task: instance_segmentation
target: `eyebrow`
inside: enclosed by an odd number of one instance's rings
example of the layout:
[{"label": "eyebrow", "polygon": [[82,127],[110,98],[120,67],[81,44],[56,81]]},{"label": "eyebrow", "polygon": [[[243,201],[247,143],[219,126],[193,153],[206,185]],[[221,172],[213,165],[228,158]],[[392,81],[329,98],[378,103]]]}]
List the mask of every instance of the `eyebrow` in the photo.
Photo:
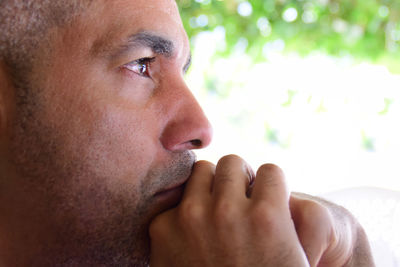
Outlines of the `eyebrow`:
[{"label": "eyebrow", "polygon": [[[107,51],[112,53],[108,54],[112,57],[117,57],[122,54],[130,50],[141,46],[148,47],[155,53],[166,57],[170,57],[174,54],[175,47],[173,42],[159,35],[145,31],[141,31],[143,32],[136,33],[129,36],[125,42],[125,44],[121,45],[113,51]],[[191,65],[192,57],[190,53],[187,60],[183,68],[183,72],[186,73]],[[103,49],[99,49],[96,47],[97,53]]]},{"label": "eyebrow", "polygon": [[[152,49],[153,52],[157,54],[163,55],[166,57],[171,57],[173,54],[175,48],[173,42],[165,38],[158,35],[147,32],[142,32],[135,34],[128,37],[128,44],[124,46],[127,48],[138,45],[146,46]],[[192,57],[190,53],[187,60],[183,68],[183,72],[186,73],[191,65]]]},{"label": "eyebrow", "polygon": [[139,32],[128,37],[128,41],[126,45],[122,47],[129,48],[137,46],[145,46],[151,48],[154,53],[166,56],[167,57],[171,57],[174,51],[174,46],[173,42],[163,37],[147,32]]}]

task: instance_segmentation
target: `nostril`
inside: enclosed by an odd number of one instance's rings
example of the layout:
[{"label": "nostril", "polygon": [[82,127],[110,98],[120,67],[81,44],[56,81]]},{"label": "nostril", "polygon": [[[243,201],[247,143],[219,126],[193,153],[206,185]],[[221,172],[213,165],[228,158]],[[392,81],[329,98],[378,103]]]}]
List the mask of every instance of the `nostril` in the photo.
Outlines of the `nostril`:
[{"label": "nostril", "polygon": [[191,140],[190,142],[193,146],[197,147],[201,147],[202,145],[202,141],[198,139],[193,139],[195,140]]}]

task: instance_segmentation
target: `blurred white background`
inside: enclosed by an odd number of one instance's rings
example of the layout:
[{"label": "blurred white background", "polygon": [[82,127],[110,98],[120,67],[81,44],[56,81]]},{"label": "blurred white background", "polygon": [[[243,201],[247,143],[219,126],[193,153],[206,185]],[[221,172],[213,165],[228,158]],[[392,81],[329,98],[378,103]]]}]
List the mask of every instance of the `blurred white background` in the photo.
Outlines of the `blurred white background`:
[{"label": "blurred white background", "polygon": [[[380,257],[378,266],[399,266],[400,258],[400,198],[389,196],[398,196],[400,191],[400,75],[391,74],[386,67],[364,63],[358,63],[349,57],[335,58],[317,53],[304,57],[294,54],[283,53],[285,42],[278,40],[264,46],[265,62],[254,64],[244,53],[245,44],[237,46],[234,56],[221,59],[212,57],[219,46],[224,45],[224,31],[218,28],[212,32],[201,33],[194,40],[193,65],[187,77],[187,82],[203,107],[214,128],[214,140],[208,148],[197,152],[198,158],[217,162],[221,156],[232,153],[240,155],[250,163],[255,170],[263,163],[275,163],[283,168],[291,190],[317,195],[325,195],[349,208],[362,222],[372,240],[376,257]],[[346,196],[354,196],[352,202]]]},{"label": "blurred white background", "polygon": [[[276,163],[284,169],[292,189],[310,193],[322,193],[349,187],[372,186],[400,191],[400,75],[391,74],[385,67],[365,63],[357,64],[350,58],[334,58],[326,55],[316,54],[303,58],[294,54],[284,55],[277,51],[270,51],[269,59],[266,63],[253,64],[244,53],[238,52],[236,56],[225,59],[212,60],[218,37],[218,30],[211,33],[203,33],[196,40],[193,65],[187,77],[187,82],[199,100],[214,127],[214,138],[210,147],[197,153],[200,158],[216,160],[224,154],[233,153],[241,155],[255,168],[266,162]],[[207,88],[210,82],[214,83],[215,92]],[[211,81],[203,77],[215,77]]]}]

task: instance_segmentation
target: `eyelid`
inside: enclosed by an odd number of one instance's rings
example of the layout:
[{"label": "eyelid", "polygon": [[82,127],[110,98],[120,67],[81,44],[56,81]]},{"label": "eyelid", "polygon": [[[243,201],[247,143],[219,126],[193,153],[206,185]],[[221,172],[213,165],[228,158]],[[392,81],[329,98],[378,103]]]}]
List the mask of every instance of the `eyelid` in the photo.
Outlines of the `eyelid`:
[{"label": "eyelid", "polygon": [[[156,58],[154,57],[143,57],[132,61],[123,65],[123,67],[136,74],[143,77],[150,78],[149,71],[150,64],[156,60]],[[145,69],[144,73],[139,72],[141,71],[136,71],[132,68],[129,67],[133,65],[145,65]]]},{"label": "eyelid", "polygon": [[146,64],[146,63],[150,64],[155,61],[156,58],[154,57],[142,57],[144,58],[140,58],[127,63],[127,64],[124,65],[135,64]]}]

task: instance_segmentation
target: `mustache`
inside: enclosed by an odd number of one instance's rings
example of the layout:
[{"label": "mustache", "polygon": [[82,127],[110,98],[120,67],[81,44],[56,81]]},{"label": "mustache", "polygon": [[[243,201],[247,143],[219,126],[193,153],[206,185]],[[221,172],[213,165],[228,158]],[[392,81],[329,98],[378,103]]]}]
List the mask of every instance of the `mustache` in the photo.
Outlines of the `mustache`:
[{"label": "mustache", "polygon": [[[175,152],[172,154],[170,159],[159,167],[150,171],[148,176],[152,181],[150,185],[148,185],[152,190],[153,194],[160,191],[164,188],[167,188],[175,184],[181,183],[186,181],[190,176],[192,172],[195,161],[196,162],[197,158],[194,152],[190,151],[184,151],[179,153]],[[146,192],[147,190],[143,188],[141,192]]]}]

